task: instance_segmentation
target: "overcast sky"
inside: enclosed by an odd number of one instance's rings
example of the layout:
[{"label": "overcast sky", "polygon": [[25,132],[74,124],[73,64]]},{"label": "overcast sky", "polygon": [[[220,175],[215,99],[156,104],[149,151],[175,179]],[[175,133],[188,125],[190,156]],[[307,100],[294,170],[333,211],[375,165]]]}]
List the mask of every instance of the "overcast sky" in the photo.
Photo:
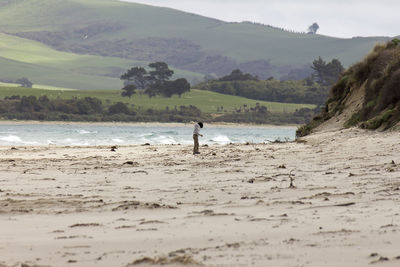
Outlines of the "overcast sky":
[{"label": "overcast sky", "polygon": [[317,22],[320,27],[317,33],[337,37],[372,36],[395,36],[400,35],[400,0],[124,0],[124,1],[148,4],[158,6],[168,7],[231,22],[249,21],[261,23],[292,30],[304,32],[312,23]]}]

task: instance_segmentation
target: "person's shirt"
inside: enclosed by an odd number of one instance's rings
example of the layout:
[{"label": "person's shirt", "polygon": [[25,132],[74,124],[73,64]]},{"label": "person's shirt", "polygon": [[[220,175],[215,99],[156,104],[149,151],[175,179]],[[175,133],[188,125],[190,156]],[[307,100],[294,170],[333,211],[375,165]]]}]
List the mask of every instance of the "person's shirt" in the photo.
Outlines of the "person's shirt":
[{"label": "person's shirt", "polygon": [[193,134],[199,135],[200,133],[200,125],[199,124],[195,124]]}]

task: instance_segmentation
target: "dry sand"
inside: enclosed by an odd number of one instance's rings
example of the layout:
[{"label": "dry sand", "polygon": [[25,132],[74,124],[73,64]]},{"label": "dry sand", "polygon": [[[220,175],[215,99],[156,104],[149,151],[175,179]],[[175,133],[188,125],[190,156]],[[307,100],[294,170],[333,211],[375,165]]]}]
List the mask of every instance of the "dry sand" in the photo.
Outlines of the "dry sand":
[{"label": "dry sand", "polygon": [[[322,132],[303,138],[304,142],[275,144],[230,145],[201,147],[201,156],[192,155],[190,146],[170,145],[118,147],[114,153],[107,147],[0,147],[0,266],[148,266],[156,264],[171,266],[355,266],[400,266],[400,132],[376,133],[350,129],[335,132]],[[294,188],[290,188],[290,177],[294,178]]]}]

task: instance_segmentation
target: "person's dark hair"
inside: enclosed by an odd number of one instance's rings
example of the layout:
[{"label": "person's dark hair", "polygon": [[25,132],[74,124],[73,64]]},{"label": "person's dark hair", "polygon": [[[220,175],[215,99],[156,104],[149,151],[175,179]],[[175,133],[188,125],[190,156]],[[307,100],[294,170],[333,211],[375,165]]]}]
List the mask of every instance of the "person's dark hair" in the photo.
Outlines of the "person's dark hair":
[{"label": "person's dark hair", "polygon": [[198,125],[201,127],[199,128],[203,128],[203,123],[202,122],[198,122]]}]

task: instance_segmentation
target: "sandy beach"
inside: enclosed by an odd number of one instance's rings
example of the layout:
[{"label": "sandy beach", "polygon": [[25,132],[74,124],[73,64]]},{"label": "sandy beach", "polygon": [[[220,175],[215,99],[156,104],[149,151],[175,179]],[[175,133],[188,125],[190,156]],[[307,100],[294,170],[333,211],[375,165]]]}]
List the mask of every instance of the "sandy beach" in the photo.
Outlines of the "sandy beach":
[{"label": "sandy beach", "polygon": [[112,151],[109,146],[69,147],[46,146],[40,147],[0,147],[0,266],[86,266],[150,266],[155,265],[180,266],[317,266],[400,266],[400,132],[367,132],[356,128],[338,131],[320,132],[303,138],[297,142],[262,144],[241,144],[202,146],[200,155],[192,156],[192,147],[184,145],[145,145],[121,146]]}]

